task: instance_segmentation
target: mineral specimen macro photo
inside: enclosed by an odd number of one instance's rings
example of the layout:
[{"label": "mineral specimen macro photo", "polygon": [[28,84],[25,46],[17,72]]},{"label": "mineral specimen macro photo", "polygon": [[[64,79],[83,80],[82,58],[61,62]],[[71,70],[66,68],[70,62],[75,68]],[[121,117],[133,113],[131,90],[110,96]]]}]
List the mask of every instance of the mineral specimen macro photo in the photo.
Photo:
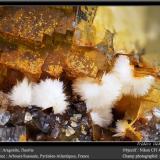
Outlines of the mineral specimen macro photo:
[{"label": "mineral specimen macro photo", "polygon": [[98,141],[160,141],[160,35],[160,18],[160,7],[158,6],[76,6],[35,6],[27,5],[25,6],[0,6],[0,141],[15,142],[48,141],[69,141],[76,142],[87,141],[91,142]]}]

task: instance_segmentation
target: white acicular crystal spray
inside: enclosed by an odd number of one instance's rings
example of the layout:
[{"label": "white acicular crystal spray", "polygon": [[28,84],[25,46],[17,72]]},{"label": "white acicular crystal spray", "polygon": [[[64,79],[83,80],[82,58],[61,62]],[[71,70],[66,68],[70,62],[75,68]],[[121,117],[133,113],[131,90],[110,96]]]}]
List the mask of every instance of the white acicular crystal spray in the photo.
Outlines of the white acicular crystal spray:
[{"label": "white acicular crystal spray", "polygon": [[73,85],[73,90],[82,97],[83,100],[85,100],[87,108],[87,111],[91,111],[91,117],[94,124],[97,124],[101,126],[102,127],[107,127],[112,121],[112,108],[115,103],[119,98],[121,94],[121,85],[115,75],[111,73],[107,74],[105,74],[103,75],[101,83],[99,83],[95,82],[92,78],[85,78],[77,79]]},{"label": "white acicular crystal spray", "polygon": [[66,109],[68,104],[66,100],[67,99],[65,93],[64,94],[64,89],[63,82],[61,82],[58,80],[47,79],[43,81],[43,79],[39,84],[35,84],[33,87],[32,94],[32,105],[34,105],[44,108],[42,109],[46,109],[50,107],[54,107],[53,108],[55,114],[59,113],[60,114],[64,113]]},{"label": "white acicular crystal spray", "polygon": [[113,73],[118,77],[122,84],[122,94],[125,95],[131,95],[135,97],[138,97],[146,95],[154,82],[154,77],[149,75],[150,76],[140,77],[134,77],[134,70],[133,66],[130,65],[130,62],[128,57],[124,55],[122,55],[118,57],[116,61],[113,69]]},{"label": "white acicular crystal spray", "polygon": [[125,120],[118,120],[116,123],[116,129],[115,130],[116,134],[114,135],[115,137],[118,136],[124,136],[126,132],[126,130],[130,127],[129,123]]},{"label": "white acicular crystal spray", "polygon": [[17,85],[14,86],[11,91],[9,95],[9,99],[11,100],[11,104],[15,106],[17,105],[23,107],[27,107],[25,106],[31,105],[32,93],[32,87],[31,83],[28,82],[27,78],[24,78],[22,82],[18,82]]},{"label": "white acicular crystal spray", "polygon": [[[78,79],[74,82],[73,87],[74,92],[81,96],[83,100],[85,100],[87,107],[87,109],[88,111],[99,106],[99,100],[98,98],[100,98],[100,87],[98,83],[93,80],[95,79],[89,78],[82,78]],[[98,99],[98,101],[96,100]]]},{"label": "white acicular crystal spray", "polygon": [[93,78],[80,78],[76,80],[73,84],[73,91],[82,97],[83,100],[85,100],[87,108],[87,111],[91,111],[91,116],[93,123],[106,128],[112,121],[112,107],[113,109],[115,103],[124,95],[130,95],[136,97],[143,96],[147,94],[152,85],[154,81],[154,77],[150,76],[140,77],[134,77],[134,68],[130,64],[129,58],[124,55],[120,55],[117,59],[112,70],[107,74],[102,75],[101,83],[96,82]]},{"label": "white acicular crystal spray", "polygon": [[101,109],[103,108],[99,109],[99,112],[98,110],[96,111],[91,111],[90,115],[91,115],[92,122],[95,124],[100,126],[104,128],[107,128],[110,123],[111,125],[113,117],[111,108],[106,109],[106,108]]}]

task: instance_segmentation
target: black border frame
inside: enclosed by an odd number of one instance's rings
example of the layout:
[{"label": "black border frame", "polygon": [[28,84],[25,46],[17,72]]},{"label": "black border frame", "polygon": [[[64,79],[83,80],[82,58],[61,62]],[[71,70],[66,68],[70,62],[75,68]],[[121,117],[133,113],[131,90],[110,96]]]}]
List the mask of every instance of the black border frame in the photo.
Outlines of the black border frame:
[{"label": "black border frame", "polygon": [[[6,6],[13,5],[70,5],[74,6],[81,5],[88,5],[92,6],[96,5],[103,6],[144,6],[160,6],[160,1],[143,1],[125,0],[127,1],[121,0],[123,1],[118,0],[114,1],[108,0],[110,1],[103,1],[99,0],[95,1],[79,1],[81,0],[73,1],[51,1],[47,0],[39,1],[15,1],[8,1],[2,0],[4,1],[0,1],[0,5],[8,5]],[[89,146],[87,147],[101,146],[105,147],[106,146],[121,146],[119,147],[126,146],[141,146],[141,144],[145,143],[145,146],[154,146],[154,143],[159,143],[159,147],[160,146],[160,142],[143,142],[119,141],[121,142],[113,141],[101,141],[77,142],[71,142],[65,141],[67,142],[61,141],[57,142],[53,141],[48,141],[44,142],[40,141],[36,141],[32,142],[0,142],[0,146],[4,146],[6,147],[13,146],[11,147],[17,146],[21,147],[26,146],[30,147],[35,146],[51,146],[49,147],[56,146]]]},{"label": "black border frame", "polygon": [[160,5],[160,1],[158,0],[152,0],[154,1],[146,0],[121,0],[123,1],[119,0],[96,0],[98,1],[90,0],[76,0],[78,1],[70,0],[59,0],[61,1],[55,0],[47,0],[49,1],[42,0],[38,1],[32,0],[28,1],[30,0],[25,1],[25,0],[16,1],[8,0],[10,1],[0,0],[0,5],[88,5],[92,6],[96,5],[107,6],[105,5],[112,6],[143,6],[150,5],[154,6],[156,5]]}]

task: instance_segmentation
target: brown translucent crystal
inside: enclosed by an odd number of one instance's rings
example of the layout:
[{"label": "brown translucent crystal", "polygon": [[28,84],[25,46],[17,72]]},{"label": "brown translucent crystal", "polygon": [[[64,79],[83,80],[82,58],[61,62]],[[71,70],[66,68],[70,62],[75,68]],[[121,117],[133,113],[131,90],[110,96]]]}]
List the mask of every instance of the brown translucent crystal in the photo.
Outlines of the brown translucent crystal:
[{"label": "brown translucent crystal", "polygon": [[4,65],[0,64],[0,88],[2,88],[4,79],[5,79],[5,77],[7,74],[7,69]]},{"label": "brown translucent crystal", "polygon": [[91,47],[95,46],[95,37],[96,31],[93,25],[89,24],[84,21],[83,21],[81,22],[80,23],[76,28],[75,33],[74,31],[73,43],[78,46],[86,46]]},{"label": "brown translucent crystal", "polygon": [[6,94],[1,91],[0,92],[0,112],[7,110],[7,108],[10,104],[10,102],[7,94]]},{"label": "brown translucent crystal", "polygon": [[96,49],[84,47],[73,47],[69,52],[66,59],[66,66],[65,68],[69,76],[76,78],[77,77],[85,76],[92,77],[96,77],[99,71],[106,70],[108,66],[107,65],[106,57],[98,51]]},{"label": "brown translucent crystal", "polygon": [[66,54],[69,48],[70,47],[68,47],[64,45],[62,47],[61,45],[59,46],[51,52],[48,55],[42,67],[42,71],[47,73],[51,76],[55,78],[61,77],[60,76],[62,73],[64,69],[63,66],[64,68],[65,57],[66,59]]},{"label": "brown translucent crystal", "polygon": [[96,14],[97,8],[96,6],[80,6],[76,8],[78,9],[77,10],[76,21],[77,22],[73,40],[74,44],[78,45],[79,46],[86,46],[90,47],[91,46],[95,46],[95,38],[96,32],[95,28],[92,24],[94,20]]},{"label": "brown translucent crystal", "polygon": [[73,24],[72,24],[75,18],[75,14],[72,10],[72,12],[65,11],[63,8],[63,10],[57,9],[53,7],[28,6],[26,7],[6,7],[1,17],[0,24],[0,34],[2,37],[6,37],[6,39],[17,40],[26,44],[32,45],[41,46],[43,41],[44,35],[47,35],[52,36],[53,33],[56,32],[60,33],[65,34],[67,30],[69,30],[73,31]]},{"label": "brown translucent crystal", "polygon": [[16,70],[20,71],[26,75],[26,76],[30,76],[27,78],[38,79],[40,77],[41,73],[41,68],[47,55],[47,52],[35,51],[27,49],[22,48],[18,48],[18,49],[11,52],[5,52],[1,53],[0,62],[1,64],[5,65],[10,68],[12,68]]}]

